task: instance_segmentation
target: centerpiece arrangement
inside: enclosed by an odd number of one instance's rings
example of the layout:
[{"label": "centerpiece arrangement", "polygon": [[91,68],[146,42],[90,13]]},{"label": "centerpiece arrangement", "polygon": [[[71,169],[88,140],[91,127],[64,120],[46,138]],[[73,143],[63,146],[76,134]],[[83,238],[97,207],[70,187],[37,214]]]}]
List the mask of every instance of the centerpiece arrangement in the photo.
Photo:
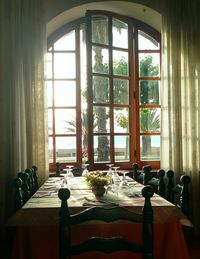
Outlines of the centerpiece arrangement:
[{"label": "centerpiece arrangement", "polygon": [[109,185],[110,181],[110,177],[97,170],[98,171],[87,172],[89,173],[85,176],[87,184],[90,186],[93,192],[96,197],[97,198],[102,197],[104,194],[106,190],[105,186]]}]

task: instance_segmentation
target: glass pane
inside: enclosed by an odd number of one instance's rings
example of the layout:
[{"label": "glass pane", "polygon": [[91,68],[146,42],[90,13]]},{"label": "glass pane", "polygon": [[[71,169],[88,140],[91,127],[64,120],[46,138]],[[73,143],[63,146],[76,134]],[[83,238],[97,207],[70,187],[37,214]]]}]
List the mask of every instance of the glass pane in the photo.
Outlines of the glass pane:
[{"label": "glass pane", "polygon": [[114,139],[114,145],[115,159],[116,163],[118,161],[128,161],[130,160],[129,151],[130,147],[129,146],[129,136],[115,136]]},{"label": "glass pane", "polygon": [[76,132],[76,110],[74,109],[56,109],[55,112],[55,130],[56,134],[75,134]]},{"label": "glass pane", "polygon": [[92,42],[95,43],[105,44],[108,45],[108,18],[104,16],[96,15],[95,14],[92,18]]},{"label": "glass pane", "polygon": [[114,103],[117,104],[129,104],[129,80],[118,79],[114,79],[113,82],[114,99]]},{"label": "glass pane", "polygon": [[140,136],[140,154],[141,160],[148,161],[153,161],[160,160],[160,136],[153,136],[147,135],[149,136]]},{"label": "glass pane", "polygon": [[129,72],[128,61],[128,53],[124,51],[121,51],[113,50],[113,74],[116,75],[122,75],[126,76],[129,74],[128,70]]},{"label": "glass pane", "polygon": [[144,81],[140,81],[140,104],[160,104],[160,81],[155,80],[149,81],[151,80],[142,80]]},{"label": "glass pane", "polygon": [[160,132],[160,108],[155,108],[151,109],[145,108],[141,108],[140,111],[140,132],[147,132],[145,133],[152,132]]},{"label": "glass pane", "polygon": [[56,137],[56,162],[76,162],[76,137],[71,137],[72,136],[68,137]]},{"label": "glass pane", "polygon": [[143,32],[144,31],[139,31],[138,38],[138,46],[139,50],[159,50],[160,46],[160,44],[153,38],[149,35]]},{"label": "glass pane", "polygon": [[75,54],[73,53],[55,53],[54,56],[54,77],[58,79],[69,78],[75,78],[76,65],[75,58]]},{"label": "glass pane", "polygon": [[86,59],[87,61],[86,55],[86,51],[85,30],[85,26],[83,25],[81,25],[80,36],[80,70],[81,76],[80,75],[81,84],[81,90],[83,90],[87,89],[87,64]]},{"label": "glass pane", "polygon": [[99,47],[93,47],[92,50],[92,64],[93,72],[97,73],[101,73],[108,74],[109,70],[108,62],[109,58],[108,49],[103,48]]},{"label": "glass pane", "polygon": [[60,38],[59,40],[55,42],[54,46],[54,50],[75,50],[75,32],[74,30]]},{"label": "glass pane", "polygon": [[117,133],[128,133],[129,131],[129,109],[127,108],[115,108],[114,111],[114,132]]},{"label": "glass pane", "polygon": [[109,89],[109,78],[98,76],[93,76],[93,102],[101,103],[105,103],[110,101]]},{"label": "glass pane", "polygon": [[52,53],[46,53],[46,71],[47,79],[52,79]]},{"label": "glass pane", "polygon": [[139,73],[140,77],[158,77],[160,74],[160,57],[159,53],[139,53]]},{"label": "glass pane", "polygon": [[106,162],[110,161],[110,137],[108,136],[94,136],[94,161],[97,162]]},{"label": "glass pane", "polygon": [[53,103],[53,98],[52,85],[52,81],[47,81],[47,96],[48,94],[47,99],[48,103],[48,107],[52,107]]},{"label": "glass pane", "polygon": [[59,107],[60,106],[75,106],[76,104],[76,86],[75,81],[55,81],[54,89],[55,101],[55,106]]},{"label": "glass pane", "polygon": [[108,107],[102,106],[94,106],[93,109],[93,116],[94,120],[93,125],[93,129],[94,133],[106,133],[110,132],[110,109]]},{"label": "glass pane", "polygon": [[124,48],[128,48],[128,25],[125,23],[117,19],[113,19],[112,22],[112,28],[113,42],[113,46],[118,47]]},{"label": "glass pane", "polygon": [[48,147],[49,153],[48,151],[49,155],[49,163],[53,163],[53,138],[51,137],[48,138],[49,142]]},{"label": "glass pane", "polygon": [[53,116],[52,109],[48,109],[48,132],[49,134],[53,134]]}]

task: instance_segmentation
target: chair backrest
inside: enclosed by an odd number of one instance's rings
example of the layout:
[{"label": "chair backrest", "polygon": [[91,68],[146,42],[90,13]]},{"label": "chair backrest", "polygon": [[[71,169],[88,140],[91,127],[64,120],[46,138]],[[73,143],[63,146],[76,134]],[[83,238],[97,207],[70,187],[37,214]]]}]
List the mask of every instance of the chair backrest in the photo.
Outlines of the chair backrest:
[{"label": "chair backrest", "polygon": [[34,165],[31,167],[33,176],[32,175],[34,182],[34,192],[36,192],[39,188],[38,181],[38,177],[37,172],[38,174],[38,170],[37,166]]},{"label": "chair backrest", "polygon": [[84,169],[81,167],[75,167],[71,169],[71,173],[72,172],[74,176],[81,176],[83,172]]},{"label": "chair backrest", "polygon": [[174,184],[174,171],[172,170],[168,170],[166,174],[167,174],[168,181],[167,186],[167,194],[166,196],[167,200],[173,203],[174,203],[174,190],[173,192]]},{"label": "chair backrest", "polygon": [[25,203],[31,196],[29,184],[29,174],[26,172],[19,172],[17,176],[22,180],[22,185],[23,199],[23,203]]},{"label": "chair backrest", "polygon": [[18,177],[16,177],[13,182],[14,188],[13,201],[14,199],[14,211],[16,211],[20,209],[23,205],[24,204],[23,197],[22,184],[23,184],[22,180]]},{"label": "chair backrest", "polygon": [[175,202],[176,206],[180,208],[183,213],[184,214],[189,217],[190,213],[190,205],[189,188],[189,184],[191,181],[190,177],[186,175],[182,175],[180,178],[180,182],[174,186],[173,190],[175,197]]},{"label": "chair backrest", "polygon": [[158,179],[159,179],[158,188],[158,193],[161,197],[165,198],[166,196],[165,179],[164,181],[165,171],[166,170],[160,169],[157,171]]},{"label": "chair backrest", "polygon": [[[150,186],[145,186],[142,190],[142,194],[145,199],[143,209],[141,214],[137,214],[123,207],[92,207],[85,210],[77,214],[71,215],[66,201],[70,198],[70,193],[69,189],[65,188],[59,190],[58,195],[61,200],[61,206],[59,214],[59,229],[60,259],[67,258],[71,258],[72,255],[78,255],[82,253],[87,252],[96,251],[106,253],[111,253],[117,251],[130,251],[134,252],[141,253],[143,259],[153,259],[153,210],[151,204],[151,198],[153,195],[153,188]],[[71,245],[71,225],[84,223],[91,220],[96,220],[102,222],[112,223],[119,220],[129,222],[141,224],[142,228],[142,244],[135,243],[123,237],[116,236],[107,238],[93,236],[89,239],[79,244],[75,245]],[[135,233],[136,237],[139,233]]]}]

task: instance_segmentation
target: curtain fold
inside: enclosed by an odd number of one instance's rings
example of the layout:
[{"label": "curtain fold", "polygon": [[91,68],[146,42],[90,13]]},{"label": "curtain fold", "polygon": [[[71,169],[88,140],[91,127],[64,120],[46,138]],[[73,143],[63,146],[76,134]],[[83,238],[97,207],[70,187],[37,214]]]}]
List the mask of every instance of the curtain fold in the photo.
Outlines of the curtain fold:
[{"label": "curtain fold", "polygon": [[48,168],[48,155],[47,151],[48,143],[47,120],[47,108],[45,99],[44,68],[44,61],[46,50],[46,22],[44,1],[40,0],[0,0],[0,15],[1,19],[0,28],[0,87],[1,91],[0,100],[1,125],[0,144],[0,170],[1,174],[0,219],[0,225],[3,226],[7,217],[12,213],[12,194],[13,188],[12,183],[18,172],[32,166],[34,163],[38,168],[40,184],[47,178]]},{"label": "curtain fold", "polygon": [[200,18],[199,14],[200,8],[200,2],[197,0],[190,1],[184,0],[178,0],[174,1],[164,1],[164,7],[162,15],[162,46],[163,50],[162,57],[162,92],[161,109],[162,113],[161,118],[162,122],[161,135],[161,168],[174,170],[176,180],[178,180],[182,174],[188,174],[191,178],[191,216],[194,226],[194,230],[196,234],[200,234],[200,208],[199,204],[200,196],[200,109],[200,53],[199,49],[200,43],[200,35],[199,31],[200,25]]}]

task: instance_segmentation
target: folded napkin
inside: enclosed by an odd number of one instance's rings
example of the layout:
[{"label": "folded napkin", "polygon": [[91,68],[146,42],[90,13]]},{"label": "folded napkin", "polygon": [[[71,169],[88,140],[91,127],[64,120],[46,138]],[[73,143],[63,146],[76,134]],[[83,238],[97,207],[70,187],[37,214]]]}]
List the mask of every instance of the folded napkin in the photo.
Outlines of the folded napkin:
[{"label": "folded napkin", "polygon": [[105,207],[110,206],[108,207],[114,206],[118,206],[118,204],[113,202],[107,203],[99,201],[98,203],[97,201],[93,202],[86,201],[81,205],[86,206],[92,206],[96,207],[97,206],[103,207],[107,206]]},{"label": "folded napkin", "polygon": [[39,191],[38,191],[31,197],[34,198],[39,198],[44,197],[51,196],[51,192]]},{"label": "folded napkin", "polygon": [[90,199],[86,197],[84,197],[85,199],[84,203],[83,201],[83,206],[118,206],[118,203],[107,200],[96,200]]}]

